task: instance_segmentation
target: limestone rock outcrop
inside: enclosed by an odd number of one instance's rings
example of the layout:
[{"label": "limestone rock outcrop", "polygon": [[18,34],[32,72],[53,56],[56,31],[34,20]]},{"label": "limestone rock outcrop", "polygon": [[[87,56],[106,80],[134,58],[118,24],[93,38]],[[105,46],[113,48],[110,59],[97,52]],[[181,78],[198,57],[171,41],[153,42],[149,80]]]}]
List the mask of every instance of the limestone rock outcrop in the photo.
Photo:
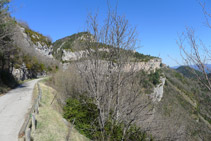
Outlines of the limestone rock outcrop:
[{"label": "limestone rock outcrop", "polygon": [[[14,43],[19,47],[24,50],[24,48],[28,48],[28,50],[34,51],[34,50],[41,55],[42,55],[49,58],[53,58],[52,53],[53,48],[51,44],[48,44],[45,42],[41,40],[48,40],[47,37],[45,37],[38,33],[31,30],[30,31],[32,32],[31,35],[29,35],[25,32],[28,30],[29,30],[17,24],[15,30],[16,30],[13,37]],[[43,38],[45,39],[41,39],[41,37]],[[41,36],[38,36],[39,35]]]}]

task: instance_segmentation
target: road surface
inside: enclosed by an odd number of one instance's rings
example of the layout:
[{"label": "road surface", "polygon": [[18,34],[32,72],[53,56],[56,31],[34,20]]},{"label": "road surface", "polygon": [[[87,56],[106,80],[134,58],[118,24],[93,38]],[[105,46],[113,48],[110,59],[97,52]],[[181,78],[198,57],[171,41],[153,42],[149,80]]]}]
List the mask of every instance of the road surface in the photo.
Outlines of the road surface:
[{"label": "road surface", "polygon": [[6,94],[0,97],[0,141],[17,141],[18,139],[18,135],[19,131],[24,123],[25,117],[29,109],[31,108],[32,104],[32,97],[33,89],[35,85],[39,79],[37,79],[25,83],[15,89],[14,89],[10,91]]}]

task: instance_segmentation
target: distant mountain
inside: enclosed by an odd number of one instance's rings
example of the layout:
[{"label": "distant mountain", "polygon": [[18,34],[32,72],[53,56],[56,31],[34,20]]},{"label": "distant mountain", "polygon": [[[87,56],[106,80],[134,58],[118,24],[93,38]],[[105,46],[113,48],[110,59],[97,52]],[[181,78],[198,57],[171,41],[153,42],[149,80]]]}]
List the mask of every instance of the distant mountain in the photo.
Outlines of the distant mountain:
[{"label": "distant mountain", "polygon": [[200,76],[203,74],[199,71],[188,66],[182,66],[178,67],[177,69],[174,69],[178,72],[184,74],[182,75],[188,78],[196,78],[196,74]]},{"label": "distant mountain", "polygon": [[176,69],[182,66],[173,66],[169,68],[174,69]]},{"label": "distant mountain", "polygon": [[[205,64],[206,68],[207,68],[206,72],[209,73],[211,72],[211,64]],[[189,67],[199,71],[198,67],[195,65],[189,65],[191,66],[187,66]],[[169,68],[175,69],[178,69],[180,67],[188,67],[186,66],[174,66]]]}]

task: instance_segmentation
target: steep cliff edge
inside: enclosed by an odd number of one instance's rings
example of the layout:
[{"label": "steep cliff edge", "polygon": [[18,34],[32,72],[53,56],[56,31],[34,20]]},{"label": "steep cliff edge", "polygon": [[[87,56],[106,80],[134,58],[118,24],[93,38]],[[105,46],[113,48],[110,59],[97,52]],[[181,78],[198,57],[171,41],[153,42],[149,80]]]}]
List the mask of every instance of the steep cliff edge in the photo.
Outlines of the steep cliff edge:
[{"label": "steep cliff edge", "polygon": [[210,119],[211,115],[210,110],[211,106],[209,101],[211,100],[210,93],[202,88],[196,81],[192,81],[185,77],[181,74],[175,71],[168,68],[163,69],[163,73],[165,77],[161,77],[161,81],[158,85],[154,87],[153,92],[151,95],[153,99],[154,104],[150,106],[153,107],[150,113],[144,114],[142,118],[138,124],[154,136],[156,140],[186,140],[191,141],[206,140],[208,141],[211,137],[211,126]]},{"label": "steep cliff edge", "polygon": [[31,48],[36,50],[34,51],[36,51],[42,55],[47,57],[49,58],[53,58],[52,53],[52,49],[53,51],[51,40],[47,37],[39,33],[32,30],[28,27],[25,27],[20,24],[16,24],[16,29],[15,33],[13,37],[14,41],[15,44],[20,47],[20,45],[22,49],[24,45],[25,48]]},{"label": "steep cliff edge", "polygon": [[[86,32],[80,32],[75,34],[74,34],[58,40],[53,43],[53,53],[52,53],[55,58],[63,63],[64,68],[68,68],[68,64],[72,62],[72,61],[76,61],[87,57],[89,53],[86,46],[87,46],[87,41],[89,41],[89,44],[92,44],[91,49],[92,52],[95,52],[95,46],[98,46],[99,48],[98,50],[100,53],[102,60],[106,62],[106,54],[110,54],[109,53],[112,49],[112,47],[104,44],[98,43],[94,40],[94,38],[90,33]],[[151,71],[155,73],[156,69],[160,69],[163,64],[162,65],[162,61],[160,58],[142,54],[138,52],[134,51],[128,51],[131,56],[131,60],[137,60],[135,61],[136,63],[135,64],[131,63],[126,64],[124,68],[126,70],[124,71],[129,71],[134,66],[134,70],[138,71],[143,70],[149,73],[151,72]]]},{"label": "steep cliff edge", "polygon": [[14,33],[12,38],[14,43],[12,44],[17,47],[19,51],[17,55],[20,59],[17,63],[12,69],[12,73],[14,77],[18,80],[23,80],[31,78],[35,78],[39,76],[45,75],[51,68],[51,65],[54,64],[55,60],[52,55],[52,49],[53,51],[51,40],[47,37],[39,33],[32,30],[28,27],[23,26],[19,23],[16,23],[14,29]]}]

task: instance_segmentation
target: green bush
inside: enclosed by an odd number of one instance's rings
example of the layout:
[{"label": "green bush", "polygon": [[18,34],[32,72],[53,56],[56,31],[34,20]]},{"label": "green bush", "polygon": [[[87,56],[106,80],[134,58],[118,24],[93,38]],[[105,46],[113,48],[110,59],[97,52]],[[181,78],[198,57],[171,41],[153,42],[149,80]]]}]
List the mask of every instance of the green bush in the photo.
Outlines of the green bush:
[{"label": "green bush", "polygon": [[145,72],[144,71],[140,71],[137,76],[138,79],[139,77],[139,83],[140,87],[143,91],[143,93],[148,94],[152,93],[153,91],[154,86],[153,83],[148,79],[150,79],[149,75]]},{"label": "green bush", "polygon": [[46,71],[47,69],[44,64],[38,62],[37,58],[35,57],[31,57],[27,55],[25,57],[24,55],[24,60],[23,61],[25,62],[26,66],[29,71],[37,73],[40,72]]},{"label": "green bush", "polygon": [[98,113],[97,108],[95,104],[93,104],[91,100],[87,98],[82,98],[86,101],[83,102],[83,100],[71,99],[71,98],[67,100],[66,105],[64,108],[64,118],[69,119],[67,120],[75,124],[76,129],[79,130],[80,133],[87,136],[88,138],[93,139],[96,135],[90,131],[98,127],[98,122],[94,120],[96,120],[98,116]]},{"label": "green bush", "polygon": [[[123,131],[125,124],[114,123],[109,118],[105,124],[105,125],[104,129],[101,129],[98,123],[99,112],[96,105],[93,102],[90,98],[84,97],[80,97],[80,100],[72,98],[69,98],[67,101],[66,106],[64,106],[64,118],[73,123],[74,123],[75,127],[79,132],[92,140],[102,140],[102,136],[101,131],[104,130],[105,135],[104,136],[105,140],[116,141],[121,141],[123,136]],[[146,133],[141,131],[140,128],[135,127],[137,126],[132,126],[128,131],[126,134],[126,140],[135,141],[142,141],[146,139],[147,138],[147,134]]]},{"label": "green bush", "polygon": [[155,73],[151,73],[149,76],[149,80],[155,85],[159,84],[160,82],[160,75],[161,77],[160,71],[156,70]]},{"label": "green bush", "polygon": [[135,58],[141,61],[147,62],[151,59],[156,57],[154,57],[149,55],[146,55],[136,52],[135,51],[134,56]]},{"label": "green bush", "polygon": [[26,28],[25,27],[25,32],[31,39],[33,43],[37,45],[38,41],[39,42],[43,45],[51,46],[50,45],[52,44],[51,41],[46,38],[46,37],[39,33],[31,30],[32,29]]}]

